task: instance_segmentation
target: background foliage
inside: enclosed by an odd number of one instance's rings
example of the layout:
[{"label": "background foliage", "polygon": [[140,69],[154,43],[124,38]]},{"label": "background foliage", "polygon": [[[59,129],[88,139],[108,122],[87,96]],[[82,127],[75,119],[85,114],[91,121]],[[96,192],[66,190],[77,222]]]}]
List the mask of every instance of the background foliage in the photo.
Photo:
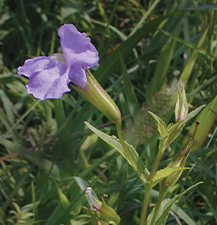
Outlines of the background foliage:
[{"label": "background foliage", "polygon": [[[194,188],[177,203],[168,220],[168,224],[217,224],[217,218],[217,160],[216,116],[217,112],[217,71],[216,66],[217,46],[217,6],[215,0],[195,1],[184,0],[180,1],[112,0],[57,0],[1,0],[0,5],[0,164],[0,224],[89,224],[90,216],[82,206],[88,206],[83,193],[86,186],[91,186],[99,197],[104,193],[109,195],[107,202],[121,215],[121,224],[138,224],[143,196],[143,187],[136,175],[121,156],[90,132],[84,124],[86,120],[109,134],[115,134],[114,126],[94,108],[86,102],[73,90],[60,100],[51,100],[39,101],[27,94],[25,87],[26,79],[17,75],[16,68],[28,58],[41,55],[49,55],[60,50],[59,39],[57,35],[57,28],[64,23],[72,23],[81,31],[87,33],[98,50],[100,57],[99,66],[92,71],[96,78],[112,97],[120,108],[124,119],[125,135],[128,142],[137,147],[139,153],[149,168],[152,164],[157,152],[158,136],[155,123],[146,111],[151,111],[168,121],[173,121],[176,96],[175,84],[181,79],[185,85],[191,110],[203,104],[207,105],[198,118],[201,124],[196,137],[197,141],[188,161],[189,171],[185,172],[173,191],[177,193],[200,181],[205,182]],[[193,121],[191,121],[176,142],[168,149],[162,162],[162,166],[168,162],[168,158],[181,148],[188,139],[193,129]],[[157,192],[152,192],[152,205],[156,202]]]}]

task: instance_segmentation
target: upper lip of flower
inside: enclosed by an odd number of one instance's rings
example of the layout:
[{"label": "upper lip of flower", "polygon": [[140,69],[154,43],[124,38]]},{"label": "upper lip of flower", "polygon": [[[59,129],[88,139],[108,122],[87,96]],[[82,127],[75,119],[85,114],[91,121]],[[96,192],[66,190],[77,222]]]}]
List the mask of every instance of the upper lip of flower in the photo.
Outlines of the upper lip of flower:
[{"label": "upper lip of flower", "polygon": [[43,100],[47,98],[60,98],[65,92],[69,92],[68,83],[73,82],[83,88],[85,88],[87,81],[86,75],[84,69],[88,69],[93,67],[98,64],[99,59],[97,50],[92,44],[89,39],[84,33],[80,33],[73,24],[65,24],[59,28],[58,34],[60,38],[60,41],[63,54],[59,53],[47,57],[45,56],[41,56],[26,60],[23,66],[18,67],[18,74],[26,76],[30,79],[28,84],[26,85],[28,93],[33,94],[37,98]]}]

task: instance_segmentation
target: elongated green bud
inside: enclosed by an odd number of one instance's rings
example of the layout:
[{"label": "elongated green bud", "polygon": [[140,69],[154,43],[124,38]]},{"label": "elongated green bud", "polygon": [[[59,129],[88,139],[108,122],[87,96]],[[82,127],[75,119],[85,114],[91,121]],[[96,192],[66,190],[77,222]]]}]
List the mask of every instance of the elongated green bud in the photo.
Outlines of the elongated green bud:
[{"label": "elongated green bud", "polygon": [[178,87],[178,98],[176,103],[175,112],[176,122],[183,121],[184,121],[188,113],[188,105],[186,96],[184,86],[183,84]]},{"label": "elongated green bud", "polygon": [[89,70],[86,70],[87,80],[87,84],[85,88],[84,89],[80,87],[73,87],[79,94],[87,100],[94,106],[100,110],[106,117],[117,125],[121,125],[121,114],[119,109],[113,100],[101,86],[94,77]]},{"label": "elongated green bud", "polygon": [[[191,149],[195,142],[195,140],[194,138],[196,133],[198,129],[199,123],[199,121],[196,121],[195,128],[194,132],[192,136],[189,140],[185,147],[175,155],[171,161],[168,165],[167,167],[172,168],[180,167],[184,167],[187,159],[191,150]],[[171,187],[177,182],[181,175],[183,171],[182,170],[174,173],[170,176],[166,178],[162,181],[162,185],[169,188]]]}]

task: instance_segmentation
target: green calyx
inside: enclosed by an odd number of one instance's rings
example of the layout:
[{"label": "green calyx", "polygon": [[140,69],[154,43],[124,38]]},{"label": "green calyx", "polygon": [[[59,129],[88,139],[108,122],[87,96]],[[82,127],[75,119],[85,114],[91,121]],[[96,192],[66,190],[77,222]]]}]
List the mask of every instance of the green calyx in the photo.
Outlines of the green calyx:
[{"label": "green calyx", "polygon": [[119,109],[113,100],[101,86],[94,77],[89,70],[86,70],[87,80],[87,84],[85,88],[78,87],[74,87],[74,88],[77,92],[94,106],[102,112],[106,117],[117,125],[121,125],[121,114]]}]

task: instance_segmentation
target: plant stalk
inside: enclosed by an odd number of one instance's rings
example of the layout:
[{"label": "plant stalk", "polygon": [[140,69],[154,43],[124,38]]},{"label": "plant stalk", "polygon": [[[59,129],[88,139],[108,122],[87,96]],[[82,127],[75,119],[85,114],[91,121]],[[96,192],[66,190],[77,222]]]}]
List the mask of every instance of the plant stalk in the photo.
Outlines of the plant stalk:
[{"label": "plant stalk", "polygon": [[158,213],[162,202],[163,201],[168,189],[169,188],[166,188],[162,189],[162,185],[161,187],[157,201],[154,212],[152,219],[150,224],[155,224],[155,222],[157,218]]},{"label": "plant stalk", "polygon": [[148,181],[151,181],[157,170],[160,162],[163,156],[164,151],[159,151],[153,165],[151,170],[150,173],[149,178],[148,176]]},{"label": "plant stalk", "polygon": [[119,140],[123,148],[125,153],[127,156],[127,157],[133,166],[134,164],[134,162],[132,157],[124,140],[122,132],[122,124],[120,123],[116,123],[117,135],[118,133]]},{"label": "plant stalk", "polygon": [[[148,205],[149,205],[149,202],[151,190],[152,188],[150,183],[148,183],[145,190],[145,194],[144,197],[142,210],[140,220],[140,225],[145,225],[146,221]],[[151,181],[154,176],[156,172],[160,162],[163,156],[164,151],[162,150],[163,151],[159,151],[157,156],[155,160],[149,176],[147,180],[150,181]]]},{"label": "plant stalk", "polygon": [[146,222],[147,212],[148,207],[149,203],[151,189],[151,185],[149,184],[148,183],[145,189],[145,193],[143,203],[141,214],[140,219],[140,225],[145,225]]}]

